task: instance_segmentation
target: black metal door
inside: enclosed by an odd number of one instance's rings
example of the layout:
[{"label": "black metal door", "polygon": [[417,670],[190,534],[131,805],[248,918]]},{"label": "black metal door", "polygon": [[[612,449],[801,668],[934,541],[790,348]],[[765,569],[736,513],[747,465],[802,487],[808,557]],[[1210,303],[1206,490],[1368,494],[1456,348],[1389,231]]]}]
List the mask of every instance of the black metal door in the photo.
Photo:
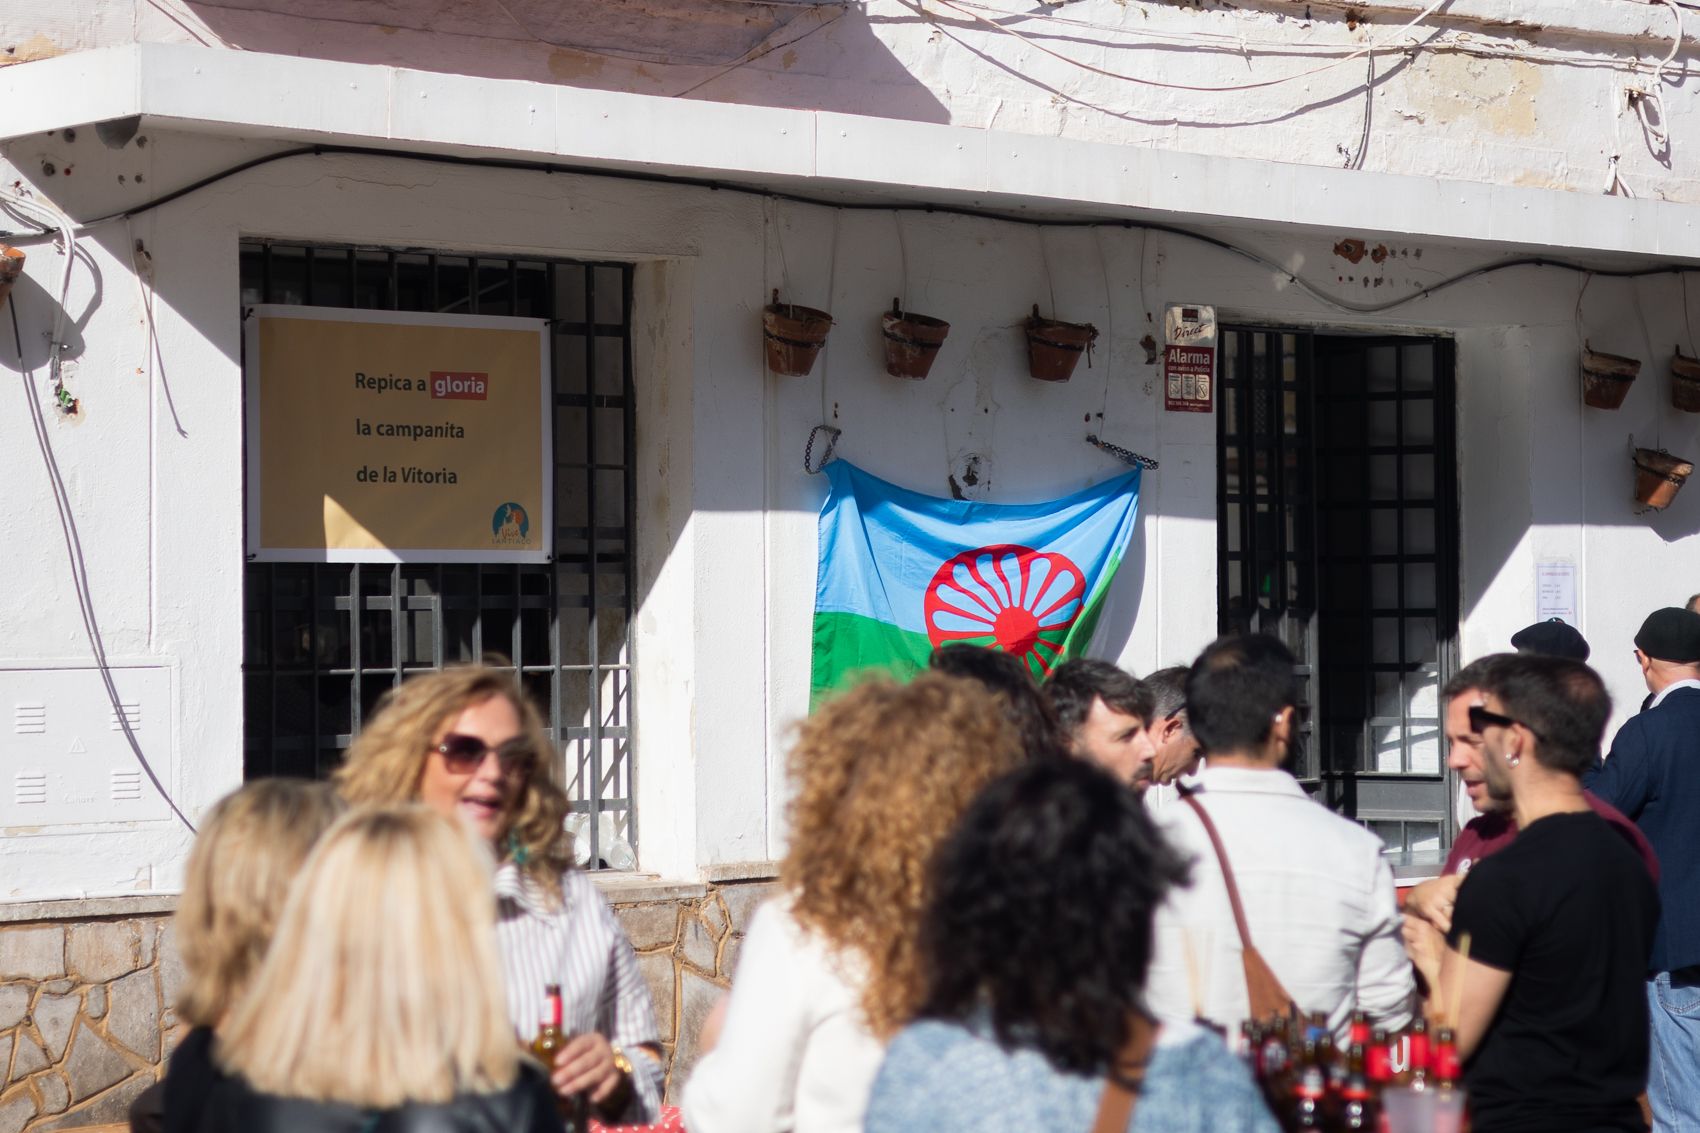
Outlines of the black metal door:
[{"label": "black metal door", "polygon": [[1375,830],[1392,849],[1437,850],[1451,841],[1452,823],[1438,692],[1455,665],[1458,614],[1453,350],[1448,339],[1333,336],[1232,328],[1224,333],[1219,421],[1220,623],[1223,630],[1264,630],[1282,637],[1298,656],[1309,702],[1318,710],[1291,769],[1324,803]]}]

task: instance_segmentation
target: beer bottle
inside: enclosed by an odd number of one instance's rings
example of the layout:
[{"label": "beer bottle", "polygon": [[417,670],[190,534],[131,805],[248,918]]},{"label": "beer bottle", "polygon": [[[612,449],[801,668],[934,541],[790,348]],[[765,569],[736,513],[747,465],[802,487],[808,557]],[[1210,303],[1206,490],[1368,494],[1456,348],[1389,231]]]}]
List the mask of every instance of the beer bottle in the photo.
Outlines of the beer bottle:
[{"label": "beer bottle", "polygon": [[1261,1089],[1262,1085],[1261,1053],[1263,1036],[1263,1029],[1261,1025],[1247,1018],[1241,1025],[1239,1052],[1254,1080]]},{"label": "beer bottle", "polygon": [[1427,1022],[1425,1018],[1419,1014],[1414,1021],[1409,1032],[1409,1071],[1408,1084],[1412,1089],[1421,1090],[1428,1088],[1428,1079],[1431,1067],[1431,1053]]},{"label": "beer bottle", "polygon": [[1373,1090],[1378,1093],[1393,1083],[1392,1056],[1392,1042],[1383,1028],[1376,1028],[1372,1033],[1370,1043],[1365,1047],[1366,1065],[1366,1073]]},{"label": "beer bottle", "polygon": [[1458,1089],[1461,1074],[1461,1061],[1458,1054],[1455,1032],[1451,1027],[1439,1027],[1436,1033],[1431,1060],[1433,1078],[1438,1089],[1445,1090]]},{"label": "beer bottle", "polygon": [[1306,1038],[1300,1064],[1293,1080],[1292,1097],[1287,1128],[1292,1130],[1327,1129],[1329,1125],[1326,1072],[1320,1059],[1316,1040]]},{"label": "beer bottle", "polygon": [[1259,1055],[1258,1077],[1266,1102],[1273,1113],[1280,1113],[1285,1109],[1292,1084],[1293,1061],[1290,1056],[1285,1022],[1280,1022],[1264,1032]]},{"label": "beer bottle", "polygon": [[563,1009],[561,986],[556,983],[545,986],[545,998],[538,1032],[531,1044],[531,1053],[547,1068],[553,1068],[555,1054],[564,1047],[567,1038],[562,1029]]},{"label": "beer bottle", "polygon": [[[557,983],[545,986],[545,998],[538,1031],[530,1046],[530,1051],[544,1066],[546,1073],[552,1071],[556,1054],[566,1045],[567,1036],[563,1029],[563,1004],[561,987]],[[568,1133],[584,1133],[588,1128],[588,1099],[581,1093],[568,1098],[557,1098],[557,1110]]]},{"label": "beer bottle", "polygon": [[1376,1087],[1372,1083],[1367,1067],[1367,1053],[1363,1042],[1353,1041],[1348,1048],[1345,1077],[1341,1092],[1339,1129],[1347,1131],[1368,1131],[1374,1133],[1380,1128],[1380,1109]]},{"label": "beer bottle", "polygon": [[1345,1075],[1344,1061],[1331,1033],[1325,1030],[1316,1041],[1318,1060],[1324,1071],[1331,1110],[1337,1107]]},{"label": "beer bottle", "polygon": [[1372,1032],[1367,1015],[1362,1009],[1357,1009],[1351,1014],[1348,1041],[1348,1045],[1353,1043],[1362,1044],[1367,1049],[1372,1040]]}]

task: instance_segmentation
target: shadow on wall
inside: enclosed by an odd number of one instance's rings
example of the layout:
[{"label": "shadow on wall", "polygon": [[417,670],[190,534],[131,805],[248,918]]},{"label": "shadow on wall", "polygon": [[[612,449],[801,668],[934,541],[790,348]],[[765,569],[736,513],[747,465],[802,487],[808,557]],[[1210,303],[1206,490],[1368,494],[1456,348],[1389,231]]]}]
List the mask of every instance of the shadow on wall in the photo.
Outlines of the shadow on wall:
[{"label": "shadow on wall", "polygon": [[[11,310],[0,302],[0,337],[6,344],[0,353],[13,358],[20,344],[22,372],[40,374],[44,381],[51,352],[52,328],[60,308],[57,296],[48,289],[57,287],[59,265],[56,261],[52,278],[28,274],[19,277],[10,295]],[[77,273],[93,280],[93,292],[77,311],[75,301],[66,312],[61,330],[62,342],[61,359],[72,366],[81,359],[85,349],[84,330],[103,300],[104,279],[98,262],[83,245],[77,248]],[[51,244],[37,243],[29,245],[28,254],[62,262],[62,256]],[[18,321],[19,341],[13,344],[13,317]]]},{"label": "shadow on wall", "polygon": [[776,1],[757,5],[739,0],[710,0],[684,5],[655,0],[397,0],[383,5],[382,20],[349,16],[349,6],[336,0],[234,0],[213,4],[188,0],[187,7],[228,45],[252,51],[565,86],[778,107],[827,110],[929,122],[948,122],[946,107],[890,53],[861,10],[850,5]]}]

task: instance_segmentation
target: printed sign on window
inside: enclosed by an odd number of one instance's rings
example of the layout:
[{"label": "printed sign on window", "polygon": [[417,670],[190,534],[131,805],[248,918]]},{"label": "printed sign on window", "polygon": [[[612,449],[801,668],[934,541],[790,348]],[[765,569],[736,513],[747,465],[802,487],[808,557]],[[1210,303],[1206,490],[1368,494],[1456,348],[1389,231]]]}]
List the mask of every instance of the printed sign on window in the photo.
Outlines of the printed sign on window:
[{"label": "printed sign on window", "polygon": [[541,562],[549,559],[553,521],[550,487],[552,406],[546,320],[260,305],[246,319],[248,551],[259,561],[384,562]]},{"label": "printed sign on window", "polygon": [[1217,332],[1214,307],[1198,305],[1171,305],[1165,309],[1164,330],[1165,342],[1164,361],[1165,410],[1208,413],[1212,411]]}]

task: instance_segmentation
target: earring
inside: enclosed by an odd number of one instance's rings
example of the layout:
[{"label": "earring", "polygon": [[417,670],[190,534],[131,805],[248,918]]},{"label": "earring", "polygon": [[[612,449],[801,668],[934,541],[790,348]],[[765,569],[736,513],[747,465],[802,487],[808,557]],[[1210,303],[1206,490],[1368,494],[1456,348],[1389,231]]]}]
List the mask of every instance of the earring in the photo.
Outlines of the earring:
[{"label": "earring", "polygon": [[1515,767],[1520,765],[1520,756],[1508,756],[1506,761],[1509,766]]},{"label": "earring", "polygon": [[507,840],[507,848],[510,856],[516,865],[523,866],[527,863],[529,856],[528,848],[520,841],[515,831],[510,831]]}]

